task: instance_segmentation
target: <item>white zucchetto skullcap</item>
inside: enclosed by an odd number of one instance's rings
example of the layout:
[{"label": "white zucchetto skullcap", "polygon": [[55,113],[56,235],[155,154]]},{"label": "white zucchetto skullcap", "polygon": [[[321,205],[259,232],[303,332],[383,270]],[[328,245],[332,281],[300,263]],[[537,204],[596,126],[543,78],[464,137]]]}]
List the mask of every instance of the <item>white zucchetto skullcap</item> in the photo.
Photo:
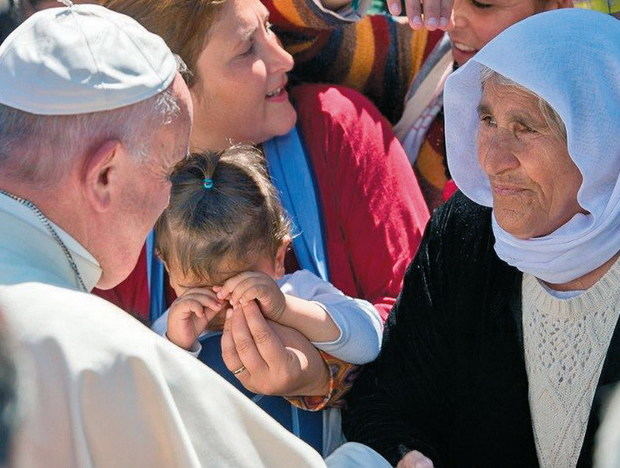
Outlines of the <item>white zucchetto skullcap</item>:
[{"label": "white zucchetto skullcap", "polygon": [[16,29],[0,46],[0,103],[29,113],[43,115],[70,115],[110,110],[140,102],[162,92],[172,83],[177,71],[177,62],[164,41],[131,18],[98,5],[82,4],[69,7],[53,8],[37,12]]}]

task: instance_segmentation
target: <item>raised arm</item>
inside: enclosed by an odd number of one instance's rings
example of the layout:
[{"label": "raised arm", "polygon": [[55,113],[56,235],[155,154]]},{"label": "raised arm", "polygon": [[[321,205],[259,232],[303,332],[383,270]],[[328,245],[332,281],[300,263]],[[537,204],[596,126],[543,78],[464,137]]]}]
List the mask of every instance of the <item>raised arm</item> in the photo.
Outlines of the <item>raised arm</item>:
[{"label": "raised arm", "polygon": [[387,15],[370,15],[361,17],[349,9],[336,13],[319,5],[317,0],[262,0],[271,13],[270,18],[285,47],[295,58],[294,76],[302,81],[341,84],[355,89],[368,96],[386,117],[394,124],[402,114],[404,98],[411,82],[420,69],[425,59],[443,35],[442,31],[413,30],[407,23],[406,18],[399,18]]},{"label": "raised arm", "polygon": [[351,3],[349,0],[322,0],[323,5],[327,8],[333,11],[335,11],[348,5]]}]

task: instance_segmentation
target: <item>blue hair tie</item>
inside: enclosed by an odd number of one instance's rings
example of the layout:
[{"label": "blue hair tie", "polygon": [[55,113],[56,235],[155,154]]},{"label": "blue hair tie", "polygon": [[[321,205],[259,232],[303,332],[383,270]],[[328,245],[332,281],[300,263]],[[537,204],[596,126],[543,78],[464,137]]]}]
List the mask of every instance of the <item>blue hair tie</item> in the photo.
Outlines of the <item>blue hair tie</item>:
[{"label": "blue hair tie", "polygon": [[203,181],[203,187],[208,190],[212,188],[214,184],[213,179],[209,178],[204,178]]}]

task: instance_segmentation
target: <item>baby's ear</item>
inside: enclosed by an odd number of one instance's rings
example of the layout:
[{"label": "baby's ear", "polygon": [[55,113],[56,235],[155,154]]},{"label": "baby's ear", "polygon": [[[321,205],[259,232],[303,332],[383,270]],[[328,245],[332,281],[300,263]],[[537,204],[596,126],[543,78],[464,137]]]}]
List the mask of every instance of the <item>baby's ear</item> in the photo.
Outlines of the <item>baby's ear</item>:
[{"label": "baby's ear", "polygon": [[278,278],[279,277],[283,276],[285,273],[284,263],[286,255],[289,249],[291,242],[291,238],[287,235],[283,240],[281,244],[278,248],[276,252],[275,261],[275,272]]},{"label": "baby's ear", "polygon": [[170,273],[167,264],[164,260],[159,249],[156,248],[155,250],[155,254],[164,266],[165,269],[168,274]]}]

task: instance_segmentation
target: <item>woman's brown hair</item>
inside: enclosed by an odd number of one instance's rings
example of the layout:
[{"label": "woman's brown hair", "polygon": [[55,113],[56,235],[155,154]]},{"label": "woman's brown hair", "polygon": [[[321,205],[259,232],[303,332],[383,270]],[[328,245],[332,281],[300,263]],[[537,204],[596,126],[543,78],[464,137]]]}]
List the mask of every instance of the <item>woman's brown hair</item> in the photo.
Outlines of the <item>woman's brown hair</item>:
[{"label": "woman's brown hair", "polygon": [[186,79],[189,87],[195,82],[196,72],[196,62],[204,46],[210,28],[216,20],[226,0],[99,0],[100,4],[110,9],[132,17],[150,31],[162,37],[173,53],[179,55],[183,60],[191,73]]},{"label": "woman's brown hair", "polygon": [[278,249],[290,235],[290,222],[284,213],[275,190],[266,172],[263,155],[258,149],[247,145],[236,145],[220,153],[193,154],[176,167],[171,177],[172,184],[170,204],[156,224],[156,240],[158,256],[171,268],[193,278],[214,284],[219,284],[229,277],[246,269],[262,256],[275,256]]}]

